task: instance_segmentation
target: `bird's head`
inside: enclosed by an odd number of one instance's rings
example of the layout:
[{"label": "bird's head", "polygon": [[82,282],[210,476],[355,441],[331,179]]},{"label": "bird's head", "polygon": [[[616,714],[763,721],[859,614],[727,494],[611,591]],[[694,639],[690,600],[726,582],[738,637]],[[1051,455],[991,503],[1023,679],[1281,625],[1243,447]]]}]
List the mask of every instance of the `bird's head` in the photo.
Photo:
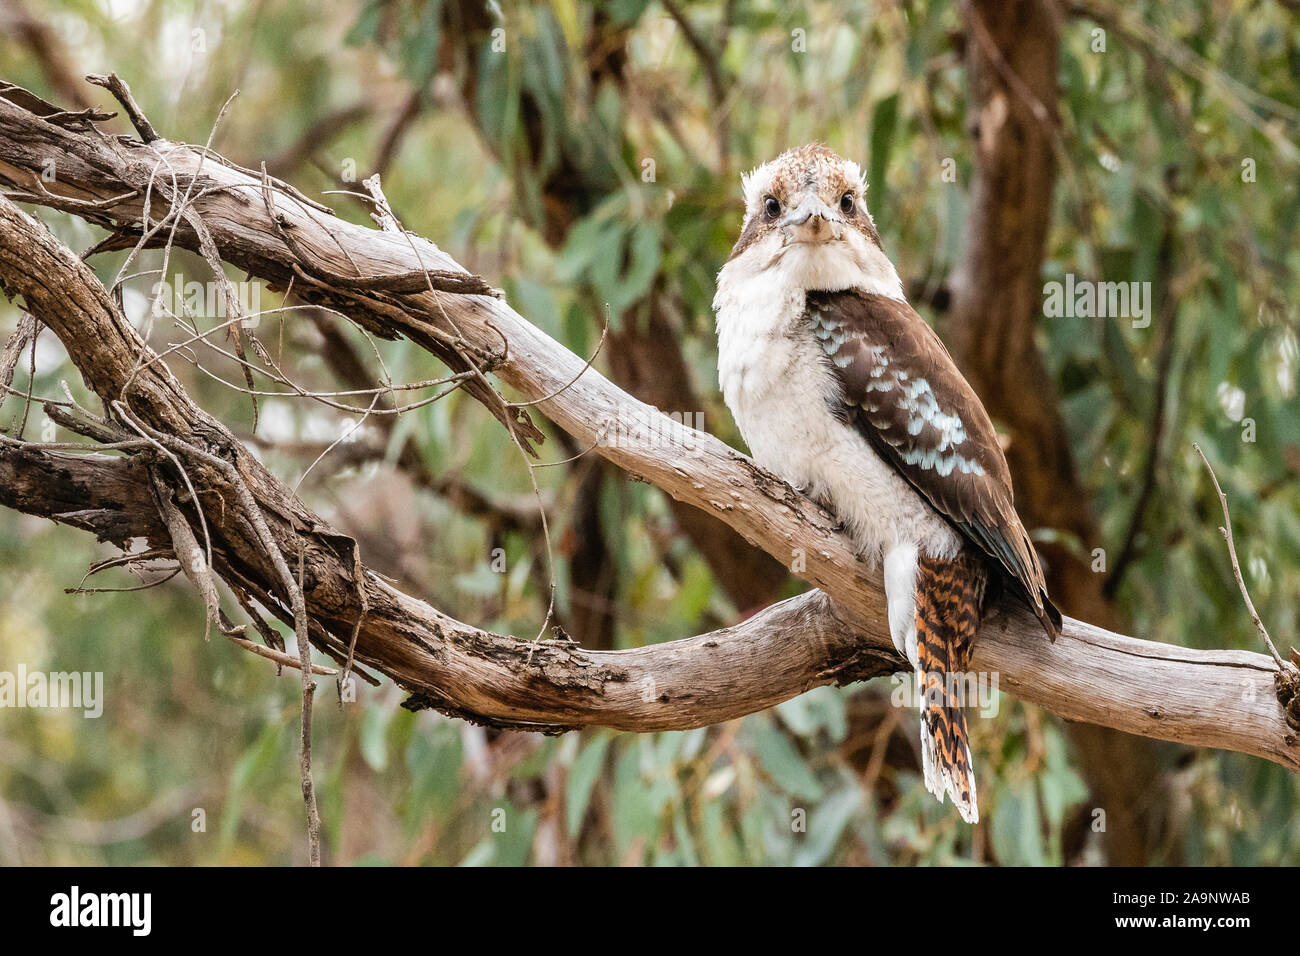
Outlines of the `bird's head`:
[{"label": "bird's head", "polygon": [[764,273],[780,278],[785,286],[831,290],[860,286],[885,294],[901,296],[897,275],[881,247],[880,239],[865,203],[866,186],[859,165],[818,144],[811,144],[787,151],[741,178],[746,210],[741,233],[720,279],[738,280]]}]

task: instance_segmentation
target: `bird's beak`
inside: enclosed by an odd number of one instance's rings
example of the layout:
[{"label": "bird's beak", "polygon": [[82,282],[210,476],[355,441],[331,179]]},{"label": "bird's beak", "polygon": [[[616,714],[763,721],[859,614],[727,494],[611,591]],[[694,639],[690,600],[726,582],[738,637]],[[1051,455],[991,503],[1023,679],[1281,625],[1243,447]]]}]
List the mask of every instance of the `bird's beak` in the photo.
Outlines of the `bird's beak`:
[{"label": "bird's beak", "polygon": [[845,223],[843,216],[835,209],[827,205],[813,192],[809,191],[796,208],[778,222],[786,243],[799,242],[817,244],[841,238]]}]

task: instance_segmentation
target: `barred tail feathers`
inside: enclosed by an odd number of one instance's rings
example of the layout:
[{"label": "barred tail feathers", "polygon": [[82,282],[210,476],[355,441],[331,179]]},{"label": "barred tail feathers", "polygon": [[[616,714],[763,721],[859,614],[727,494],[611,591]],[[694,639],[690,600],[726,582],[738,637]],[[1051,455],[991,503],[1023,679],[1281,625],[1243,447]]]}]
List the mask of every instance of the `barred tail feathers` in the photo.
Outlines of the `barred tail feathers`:
[{"label": "barred tail feathers", "polygon": [[916,641],[920,694],[922,762],[926,787],[942,802],[946,792],[966,822],[975,823],[978,819],[976,787],[966,720],[961,706],[964,679],[980,618],[980,609],[987,573],[979,559],[965,550],[952,559],[938,559],[919,555],[916,595]]}]

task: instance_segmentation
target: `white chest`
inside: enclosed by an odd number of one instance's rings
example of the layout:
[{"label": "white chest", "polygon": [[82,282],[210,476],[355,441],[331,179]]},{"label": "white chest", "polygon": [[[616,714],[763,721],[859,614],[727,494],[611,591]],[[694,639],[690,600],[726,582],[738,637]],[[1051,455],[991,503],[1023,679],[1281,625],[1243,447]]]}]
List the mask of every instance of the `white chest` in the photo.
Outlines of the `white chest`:
[{"label": "white chest", "polygon": [[831,509],[844,524],[867,559],[874,561],[899,544],[914,544],[929,554],[951,556],[960,546],[957,534],[890,464],[881,459],[863,436],[833,415],[831,403],[838,393],[833,374],[804,316],[804,291],[782,287],[755,277],[720,294],[716,303],[719,340],[719,375],[724,397],[756,461]]}]

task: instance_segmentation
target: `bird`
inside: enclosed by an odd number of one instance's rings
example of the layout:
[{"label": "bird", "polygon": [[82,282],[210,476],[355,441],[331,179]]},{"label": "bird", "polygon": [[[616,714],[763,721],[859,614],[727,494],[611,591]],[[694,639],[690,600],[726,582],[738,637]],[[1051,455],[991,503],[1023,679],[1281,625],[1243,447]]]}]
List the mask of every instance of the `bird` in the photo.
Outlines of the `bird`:
[{"label": "bird", "polygon": [[1043,568],[1016,509],[1010,472],[990,416],[935,331],[911,306],[865,202],[866,183],[859,165],[814,142],[789,150],[741,177],[745,209],[740,234],[717,279],[715,299],[719,380],[723,396],[755,461],[831,512],[862,558],[883,572],[891,642],[917,675],[922,770],[926,787],[942,804],[946,793],[966,822],[978,822],[977,791],[962,698],[974,640],[986,610],[1006,590],[1029,606],[1053,642],[1061,629],[1061,615],[1048,596]]}]

